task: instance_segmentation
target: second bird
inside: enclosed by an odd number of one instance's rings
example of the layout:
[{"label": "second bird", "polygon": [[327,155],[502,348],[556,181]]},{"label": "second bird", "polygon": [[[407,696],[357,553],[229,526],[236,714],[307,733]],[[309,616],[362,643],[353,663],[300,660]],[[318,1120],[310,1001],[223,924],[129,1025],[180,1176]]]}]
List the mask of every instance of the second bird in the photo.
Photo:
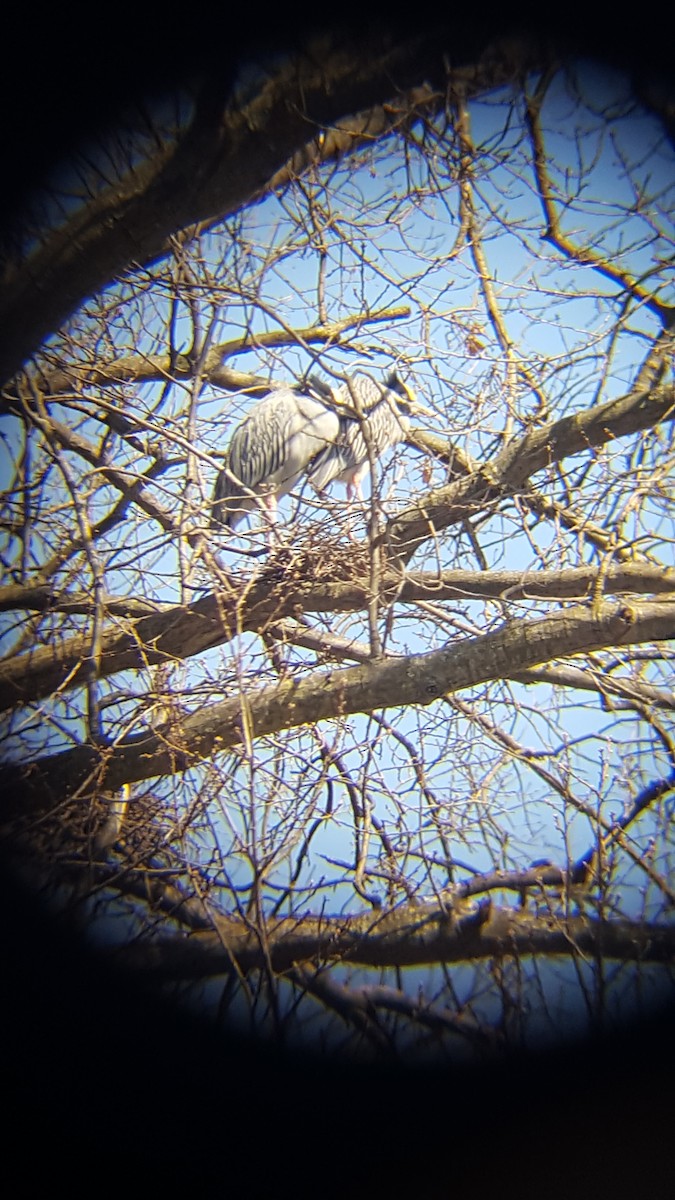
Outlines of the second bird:
[{"label": "second bird", "polygon": [[378,459],[388,449],[405,440],[410,428],[411,417],[417,413],[432,416],[428,409],[419,403],[413,391],[394,374],[388,376],[383,385],[367,375],[362,374],[349,379],[333,392],[333,401],[340,414],[340,427],[338,436],[319,453],[311,465],[308,474],[310,484],[318,491],[322,491],[334,480],[346,483],[348,501],[356,494],[362,501],[361,484],[370,467],[369,445],[373,458]]}]

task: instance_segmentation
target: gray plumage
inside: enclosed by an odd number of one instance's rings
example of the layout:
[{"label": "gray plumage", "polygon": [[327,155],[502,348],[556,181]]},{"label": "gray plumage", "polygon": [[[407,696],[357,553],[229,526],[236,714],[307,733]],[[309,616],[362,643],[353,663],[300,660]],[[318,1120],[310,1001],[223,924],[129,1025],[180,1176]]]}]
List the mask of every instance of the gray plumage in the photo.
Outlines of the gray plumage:
[{"label": "gray plumage", "polygon": [[346,483],[349,499],[355,493],[361,497],[361,482],[370,467],[368,441],[375,459],[381,457],[387,450],[405,439],[409,431],[411,414],[415,412],[428,412],[417,401],[413,392],[393,374],[382,384],[365,375],[352,377],[333,392],[333,401],[338,409],[340,426],[338,436],[318,454],[311,465],[308,476],[310,484],[320,493],[334,480]]},{"label": "gray plumage", "polygon": [[314,459],[337,439],[340,429],[338,414],[326,402],[331,391],[323,384],[310,384],[302,388],[282,387],[272,391],[254,406],[233,433],[225,465],[216,479],[212,511],[212,524],[235,528],[246,514],[264,507],[274,516],[277,499],[293,489]]}]

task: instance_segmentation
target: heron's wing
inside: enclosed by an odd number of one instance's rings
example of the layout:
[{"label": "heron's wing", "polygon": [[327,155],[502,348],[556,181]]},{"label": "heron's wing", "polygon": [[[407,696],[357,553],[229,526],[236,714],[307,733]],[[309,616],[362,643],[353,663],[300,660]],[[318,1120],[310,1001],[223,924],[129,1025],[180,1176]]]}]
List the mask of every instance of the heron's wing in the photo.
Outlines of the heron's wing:
[{"label": "heron's wing", "polygon": [[330,447],[339,438],[340,422],[336,412],[311,396],[296,396],[293,409],[283,413],[283,428],[280,434],[277,474],[281,481],[288,481],[288,491],[294,485],[318,454]]},{"label": "heron's wing", "polygon": [[314,397],[301,394],[294,388],[278,388],[259,401],[235,430],[230,443],[225,468],[218,474],[214,494],[214,521],[232,523],[256,506],[250,492],[284,495],[293,488],[312,460],[339,436],[339,420],[335,412]]},{"label": "heron's wing", "polygon": [[211,527],[222,525],[234,528],[254,505],[252,500],[246,497],[246,490],[230,476],[230,454],[228,450],[223,467],[216,477],[213,494],[211,513]]},{"label": "heron's wing", "polygon": [[[340,432],[337,440],[318,455],[312,464],[309,474],[309,482],[318,491],[322,491],[334,480],[351,483],[360,468],[365,468],[369,461],[369,445],[376,458],[406,437],[410,423],[409,418],[400,411],[393,398],[366,376],[359,376],[339,388],[335,400],[341,405]],[[355,401],[361,406],[361,417],[353,416]],[[368,434],[367,440],[364,432],[364,424]]]},{"label": "heron's wing", "polygon": [[349,474],[357,468],[362,459],[367,459],[367,452],[364,439],[358,421],[341,416],[339,423],[339,436],[317,455],[311,465],[308,476],[310,484],[318,491],[323,491],[331,482]]},{"label": "heron's wing", "polygon": [[354,416],[360,410],[363,417],[367,418],[382,399],[385,389],[368,375],[361,374],[350,377],[335,391],[335,402],[345,415]]}]

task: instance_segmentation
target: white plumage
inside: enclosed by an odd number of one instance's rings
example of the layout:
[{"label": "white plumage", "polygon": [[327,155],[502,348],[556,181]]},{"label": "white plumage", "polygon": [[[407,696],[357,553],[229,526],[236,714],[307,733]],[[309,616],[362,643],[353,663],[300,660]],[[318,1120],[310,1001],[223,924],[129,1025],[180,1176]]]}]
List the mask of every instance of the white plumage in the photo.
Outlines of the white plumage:
[{"label": "white plumage", "polygon": [[333,402],[340,412],[338,436],[319,453],[311,465],[308,474],[310,484],[320,493],[334,480],[346,483],[348,500],[356,494],[361,498],[361,484],[370,467],[369,445],[372,456],[377,460],[388,449],[405,439],[409,432],[411,415],[417,412],[429,413],[418,401],[410,388],[393,374],[382,384],[363,374],[351,378],[333,392]]},{"label": "white plumage", "polygon": [[321,380],[311,379],[302,386],[276,388],[256,404],[233,432],[225,464],[215,483],[211,523],[234,529],[247,514],[263,508],[274,518],[278,498],[288,494],[305,475],[316,492],[322,492],[334,479],[346,483],[348,502],[355,493],[361,498],[361,483],[370,466],[371,457],[376,460],[390,448],[407,438],[412,413],[432,414],[419,403],[411,389],[392,374],[382,384],[364,373],[352,377],[334,389]]},{"label": "white plumage", "polygon": [[254,406],[233,433],[225,466],[217,478],[213,497],[212,524],[223,524],[233,530],[248,513],[264,507],[274,516],[278,498],[287,494],[294,488],[313,460],[338,438],[339,420],[337,413],[316,397],[328,394],[328,389],[318,385],[305,391],[288,387],[275,389]]}]

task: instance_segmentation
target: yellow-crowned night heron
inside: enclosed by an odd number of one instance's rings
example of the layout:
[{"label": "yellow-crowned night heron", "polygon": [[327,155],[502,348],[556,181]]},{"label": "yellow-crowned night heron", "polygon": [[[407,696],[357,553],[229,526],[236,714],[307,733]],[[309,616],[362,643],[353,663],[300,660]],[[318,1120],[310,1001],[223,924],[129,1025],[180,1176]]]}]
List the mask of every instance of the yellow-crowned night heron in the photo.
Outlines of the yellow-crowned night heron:
[{"label": "yellow-crowned night heron", "polygon": [[388,449],[405,439],[409,431],[411,416],[418,412],[430,416],[434,415],[417,400],[413,391],[394,374],[390,375],[382,385],[367,375],[361,374],[350,378],[332,393],[333,402],[339,413],[339,433],[316,457],[309,467],[308,476],[310,484],[320,493],[334,480],[346,483],[348,502],[356,495],[362,500],[361,483],[370,467],[369,444],[373,457],[378,458]]},{"label": "yellow-crowned night heron", "polygon": [[315,458],[334,443],[340,432],[339,418],[331,403],[331,389],[318,380],[304,386],[276,388],[256,404],[233,432],[225,465],[216,479],[212,512],[212,524],[235,528],[247,513],[264,507],[274,519],[277,499],[292,490]]}]

